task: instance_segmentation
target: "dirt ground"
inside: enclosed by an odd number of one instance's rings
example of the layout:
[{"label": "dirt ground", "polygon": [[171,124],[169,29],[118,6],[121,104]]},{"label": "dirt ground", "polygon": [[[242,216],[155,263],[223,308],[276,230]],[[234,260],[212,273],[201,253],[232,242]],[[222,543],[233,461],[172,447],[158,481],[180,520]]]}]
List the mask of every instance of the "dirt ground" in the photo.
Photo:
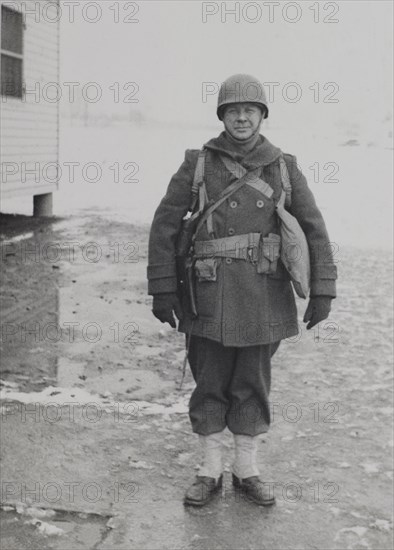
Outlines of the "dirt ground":
[{"label": "dirt ground", "polygon": [[[145,281],[148,227],[113,221],[90,212],[86,216],[40,220],[25,217],[1,216],[2,279],[1,283],[2,335],[1,411],[2,547],[8,550],[41,549],[151,550],[158,549],[295,549],[392,549],[392,444],[393,389],[391,365],[392,349],[392,258],[378,250],[340,248],[337,255],[339,275],[338,291],[330,321],[307,333],[303,327],[300,336],[283,342],[274,358],[272,399],[272,430],[260,440],[259,459],[263,479],[273,485],[277,506],[264,510],[248,502],[232,489],[229,470],[232,457],[232,434],[226,433],[226,467],[224,488],[211,504],[201,509],[187,509],[182,504],[184,491],[195,475],[199,461],[196,436],[191,433],[187,411],[193,381],[189,370],[180,391],[185,337],[153,318]],[[300,324],[306,303],[299,301]]]}]

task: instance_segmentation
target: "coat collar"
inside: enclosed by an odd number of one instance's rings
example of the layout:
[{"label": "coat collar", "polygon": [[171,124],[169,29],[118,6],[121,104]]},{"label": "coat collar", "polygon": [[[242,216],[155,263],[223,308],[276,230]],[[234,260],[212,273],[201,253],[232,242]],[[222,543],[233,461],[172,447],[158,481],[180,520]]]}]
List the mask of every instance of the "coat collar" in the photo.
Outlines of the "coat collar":
[{"label": "coat collar", "polygon": [[254,149],[245,155],[244,154],[240,154],[235,145],[229,142],[225,137],[225,132],[222,132],[217,138],[213,138],[203,146],[207,149],[217,153],[226,155],[249,169],[253,169],[270,164],[279,158],[282,153],[280,149],[270,143],[268,139],[262,135],[260,135],[260,140],[254,148]]}]

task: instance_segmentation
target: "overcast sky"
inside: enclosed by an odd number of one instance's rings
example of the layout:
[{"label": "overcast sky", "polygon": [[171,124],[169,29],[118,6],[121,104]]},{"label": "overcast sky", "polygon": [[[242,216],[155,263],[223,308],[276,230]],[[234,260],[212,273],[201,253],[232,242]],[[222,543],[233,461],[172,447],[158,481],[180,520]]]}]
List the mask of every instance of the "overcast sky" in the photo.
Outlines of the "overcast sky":
[{"label": "overcast sky", "polygon": [[[308,123],[317,126],[341,123],[348,127],[357,124],[373,132],[391,110],[392,54],[392,1],[378,1],[304,2],[282,2],[278,7],[272,2],[239,2],[240,21],[235,23],[235,16],[221,9],[222,4],[233,10],[237,3],[174,1],[113,2],[109,0],[100,2],[102,13],[96,23],[86,21],[95,19],[97,12],[93,6],[83,14],[81,1],[75,8],[75,20],[71,24],[63,13],[62,21],[61,76],[62,81],[98,82],[104,91],[100,106],[111,110],[114,94],[108,87],[114,82],[137,82],[139,89],[135,96],[140,102],[126,108],[139,108],[147,118],[193,122],[198,125],[215,123],[216,86],[233,73],[246,72],[257,76],[263,82],[280,82],[274,91],[270,122],[276,125],[298,125],[308,116]],[[204,82],[211,83],[211,92],[203,102]],[[298,102],[285,101],[282,94],[287,90],[290,100],[303,93]],[[289,82],[296,82],[298,87],[285,87]],[[324,98],[340,101],[336,103],[323,102]],[[122,22],[126,18],[138,20],[134,23]],[[121,98],[128,93],[121,90]],[[119,24],[113,21],[119,15]]]}]

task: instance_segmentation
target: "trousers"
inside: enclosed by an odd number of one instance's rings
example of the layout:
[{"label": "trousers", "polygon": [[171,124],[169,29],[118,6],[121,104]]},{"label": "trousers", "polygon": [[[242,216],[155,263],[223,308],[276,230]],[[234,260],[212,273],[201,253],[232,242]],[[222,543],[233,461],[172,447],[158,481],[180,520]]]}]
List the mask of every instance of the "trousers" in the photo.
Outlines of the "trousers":
[{"label": "trousers", "polygon": [[268,431],[270,423],[270,414],[269,395],[271,383],[271,358],[279,347],[280,341],[271,344],[243,347],[229,347],[203,337],[191,335],[190,339],[188,359],[196,386],[192,393],[189,405],[189,415],[193,432],[203,435],[207,435],[221,431],[227,427],[234,434],[238,434],[254,436]]}]

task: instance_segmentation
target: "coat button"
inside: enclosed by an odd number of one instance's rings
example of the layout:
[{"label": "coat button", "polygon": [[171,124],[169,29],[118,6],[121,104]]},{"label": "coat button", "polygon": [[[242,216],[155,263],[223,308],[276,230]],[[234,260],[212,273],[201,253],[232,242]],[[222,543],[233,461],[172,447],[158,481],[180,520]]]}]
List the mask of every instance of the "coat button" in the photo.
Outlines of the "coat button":
[{"label": "coat button", "polygon": [[228,231],[228,235],[232,236],[233,234],[234,236],[235,232],[234,228],[229,228]]},{"label": "coat button", "polygon": [[227,257],[226,259],[226,263],[229,264],[233,263],[232,262],[232,258]]},{"label": "coat button", "polygon": [[264,202],[262,200],[258,200],[256,203],[256,205],[258,208],[262,208],[264,206]]},{"label": "coat button", "polygon": [[230,207],[234,209],[235,208],[239,205],[238,204],[236,201],[231,201],[230,203]]}]

